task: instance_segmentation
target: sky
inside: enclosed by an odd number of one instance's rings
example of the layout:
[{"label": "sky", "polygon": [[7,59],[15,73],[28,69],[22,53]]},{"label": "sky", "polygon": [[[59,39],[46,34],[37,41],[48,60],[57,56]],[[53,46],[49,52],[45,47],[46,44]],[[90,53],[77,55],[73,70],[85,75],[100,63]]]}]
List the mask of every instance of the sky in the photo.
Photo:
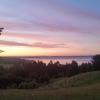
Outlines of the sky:
[{"label": "sky", "polygon": [[0,49],[2,52],[1,54],[0,52],[0,56],[62,56],[91,55],[100,54],[100,0],[0,0],[0,27],[4,27],[4,29],[1,36],[0,37]]}]

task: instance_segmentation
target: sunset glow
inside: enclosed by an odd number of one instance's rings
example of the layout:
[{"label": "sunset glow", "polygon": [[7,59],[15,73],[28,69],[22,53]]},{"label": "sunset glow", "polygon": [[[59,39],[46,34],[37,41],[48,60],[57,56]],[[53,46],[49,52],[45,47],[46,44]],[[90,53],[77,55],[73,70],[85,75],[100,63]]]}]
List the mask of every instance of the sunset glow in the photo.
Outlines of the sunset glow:
[{"label": "sunset glow", "polygon": [[2,50],[5,52],[0,53],[0,56],[58,56],[87,55],[91,55],[100,54],[100,45],[99,47],[100,41],[100,0],[48,0],[11,0],[13,1],[7,0],[0,0],[0,27],[4,27],[5,28],[1,36],[0,37],[0,50]]}]

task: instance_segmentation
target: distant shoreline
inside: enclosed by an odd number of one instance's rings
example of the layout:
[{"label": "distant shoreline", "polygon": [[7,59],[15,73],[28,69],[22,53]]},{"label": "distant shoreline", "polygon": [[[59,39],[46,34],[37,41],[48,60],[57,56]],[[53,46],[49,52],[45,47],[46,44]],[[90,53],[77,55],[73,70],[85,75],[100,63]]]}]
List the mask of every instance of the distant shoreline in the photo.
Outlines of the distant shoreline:
[{"label": "distant shoreline", "polygon": [[17,57],[19,56],[15,57],[1,57],[1,59],[14,60],[15,58],[16,62],[18,60],[19,61],[20,60],[33,61],[41,61],[47,64],[51,61],[53,61],[53,63],[57,62],[58,61],[62,64],[71,63],[73,61],[77,61],[78,64],[86,63],[90,63],[92,59],[93,56],[26,56],[28,57],[24,56]]},{"label": "distant shoreline", "polygon": [[50,57],[50,58],[63,57],[68,58],[66,57],[70,58],[72,58],[76,57],[74,58],[79,57],[93,57],[95,55],[85,55],[87,56],[83,55],[85,56],[81,55],[83,56],[79,55],[81,56],[1,56],[0,57],[7,58],[43,58],[41,57],[45,58],[49,58]]}]

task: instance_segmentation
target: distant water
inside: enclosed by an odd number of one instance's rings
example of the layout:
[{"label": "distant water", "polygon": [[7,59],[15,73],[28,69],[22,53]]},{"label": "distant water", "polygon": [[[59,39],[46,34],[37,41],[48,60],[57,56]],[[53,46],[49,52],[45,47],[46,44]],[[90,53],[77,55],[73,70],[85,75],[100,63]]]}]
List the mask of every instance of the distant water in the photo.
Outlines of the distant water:
[{"label": "distant water", "polygon": [[51,59],[53,62],[53,63],[57,61],[58,61],[62,64],[71,63],[73,60],[78,62],[79,65],[83,63],[86,63],[91,62],[92,58],[92,56],[38,56],[34,57],[25,57],[21,59],[30,60],[32,60],[39,61],[37,60],[42,61],[47,64],[50,62]]}]

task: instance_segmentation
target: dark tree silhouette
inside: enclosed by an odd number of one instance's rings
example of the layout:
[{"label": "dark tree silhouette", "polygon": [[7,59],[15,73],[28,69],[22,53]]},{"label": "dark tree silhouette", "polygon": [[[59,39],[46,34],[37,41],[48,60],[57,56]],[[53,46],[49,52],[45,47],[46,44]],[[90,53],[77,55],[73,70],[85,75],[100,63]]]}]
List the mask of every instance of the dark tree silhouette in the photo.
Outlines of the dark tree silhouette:
[{"label": "dark tree silhouette", "polygon": [[0,36],[1,34],[1,33],[4,28],[0,28]]},{"label": "dark tree silhouette", "polygon": [[[1,33],[4,28],[0,28],[0,36],[1,34]],[[5,52],[2,50],[0,50],[0,53]]]},{"label": "dark tree silhouette", "polygon": [[93,71],[94,69],[93,65],[90,63],[82,63],[79,67],[79,72],[82,73]]},{"label": "dark tree silhouette", "polygon": [[2,50],[0,50],[0,53],[5,52]]},{"label": "dark tree silhouette", "polygon": [[94,70],[100,70],[100,55],[97,55],[93,57],[93,61],[92,61],[94,68]]}]

